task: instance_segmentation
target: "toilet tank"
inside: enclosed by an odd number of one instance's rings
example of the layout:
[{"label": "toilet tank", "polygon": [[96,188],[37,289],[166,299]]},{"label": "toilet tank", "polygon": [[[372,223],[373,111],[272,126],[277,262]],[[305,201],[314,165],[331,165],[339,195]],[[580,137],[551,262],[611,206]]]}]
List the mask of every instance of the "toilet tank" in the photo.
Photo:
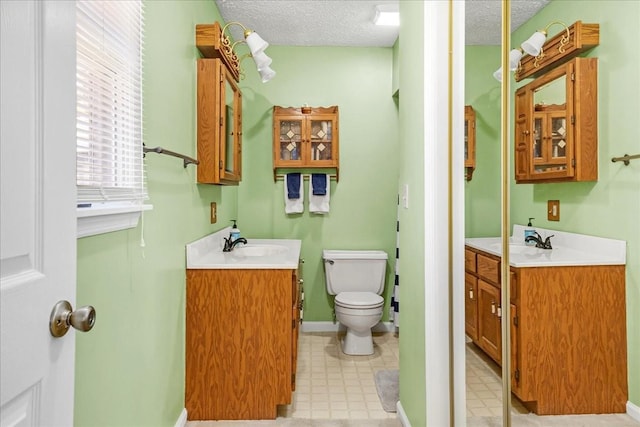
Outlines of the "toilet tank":
[{"label": "toilet tank", "polygon": [[386,273],[386,262],[388,257],[386,252],[379,250],[323,250],[323,255],[325,274],[325,279],[327,291],[330,295],[336,295],[341,292],[371,292],[381,295],[384,289]]}]

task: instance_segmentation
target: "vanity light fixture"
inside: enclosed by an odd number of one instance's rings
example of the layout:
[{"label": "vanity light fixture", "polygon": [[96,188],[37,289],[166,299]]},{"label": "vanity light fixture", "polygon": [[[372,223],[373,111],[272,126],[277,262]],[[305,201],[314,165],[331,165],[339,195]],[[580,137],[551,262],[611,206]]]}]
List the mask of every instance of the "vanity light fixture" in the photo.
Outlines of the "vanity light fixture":
[{"label": "vanity light fixture", "polygon": [[551,26],[556,24],[564,27],[566,34],[562,37],[558,49],[562,54],[564,51],[564,46],[569,43],[570,35],[569,28],[563,23],[559,21],[554,21],[550,23],[543,29],[536,31],[531,37],[521,44],[522,49],[528,54],[532,56],[537,57],[544,54],[543,51],[543,46],[546,40],[547,35],[547,31]]},{"label": "vanity light fixture", "polygon": [[[523,55],[523,50],[519,48],[517,49],[511,49],[509,56],[509,71],[513,71],[517,70],[520,65],[520,60]],[[502,66],[498,70],[493,73],[495,79],[501,82],[502,80]]]},{"label": "vanity light fixture", "polygon": [[[570,32],[568,27],[563,23],[559,21],[554,21],[550,23],[543,29],[537,31],[524,42],[522,43],[520,48],[511,50],[509,56],[509,65],[510,71],[516,71],[520,66],[520,61],[525,52],[535,58],[535,67],[544,56],[544,52],[543,47],[547,37],[547,32],[550,27],[555,24],[563,26],[566,32],[562,37],[559,44],[558,49],[559,53],[564,53],[565,47],[570,41]],[[501,67],[493,73],[494,78],[501,82],[502,80],[502,67]]]},{"label": "vanity light fixture", "polygon": [[375,16],[373,21],[375,25],[384,26],[400,26],[399,4],[384,4],[382,5],[378,5],[375,7],[376,11]]},{"label": "vanity light fixture", "polygon": [[[234,50],[237,45],[242,43],[247,44],[250,53],[243,56],[237,61],[238,66],[241,61],[246,57],[252,57],[262,81],[264,83],[272,79],[276,73],[270,66],[272,60],[264,51],[270,45],[254,31],[245,27],[244,25],[236,21],[233,21],[226,24],[222,29],[223,38],[222,42],[229,51],[237,58]],[[226,30],[232,25],[236,25],[241,27],[243,31],[243,39],[235,42],[231,45],[227,36],[224,36]]]}]

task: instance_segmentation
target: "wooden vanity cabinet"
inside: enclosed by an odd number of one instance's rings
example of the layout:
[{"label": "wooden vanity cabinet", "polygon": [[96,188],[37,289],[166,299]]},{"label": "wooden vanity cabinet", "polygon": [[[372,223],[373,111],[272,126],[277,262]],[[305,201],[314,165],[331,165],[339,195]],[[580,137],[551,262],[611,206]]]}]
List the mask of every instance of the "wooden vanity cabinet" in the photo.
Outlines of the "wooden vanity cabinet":
[{"label": "wooden vanity cabinet", "polygon": [[186,379],[185,402],[189,420],[276,419],[277,405],[290,404],[294,388],[298,340],[300,291],[297,270],[277,269],[187,269],[186,333]]},{"label": "wooden vanity cabinet", "polygon": [[476,117],[474,109],[468,104],[465,108],[465,130],[464,135],[465,175],[466,180],[470,181],[476,166]]},{"label": "wooden vanity cabinet", "polygon": [[515,96],[515,128],[514,143],[515,175],[516,183],[596,181],[598,173],[597,79],[597,58],[575,58],[565,64],[552,70],[517,90]]},{"label": "wooden vanity cabinet", "polygon": [[339,156],[338,107],[298,107],[300,108],[273,106],[273,166],[274,170],[278,168],[332,168],[339,169]]},{"label": "wooden vanity cabinet", "polygon": [[[603,413],[621,413],[626,411],[627,389],[626,311],[625,302],[625,265],[601,265],[597,266],[510,267],[510,348],[512,392],[532,411],[540,415]],[[478,336],[473,341],[495,361],[501,364],[501,307],[494,307],[492,303],[501,301],[500,270],[500,258],[467,246],[465,250],[466,274],[476,278],[478,285]],[[472,257],[476,259],[476,271],[470,270]]]}]

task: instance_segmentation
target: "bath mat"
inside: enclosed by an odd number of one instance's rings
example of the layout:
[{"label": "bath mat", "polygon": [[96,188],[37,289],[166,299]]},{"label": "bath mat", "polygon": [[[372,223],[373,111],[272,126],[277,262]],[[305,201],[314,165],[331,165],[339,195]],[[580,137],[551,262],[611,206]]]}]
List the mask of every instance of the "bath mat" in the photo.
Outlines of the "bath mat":
[{"label": "bath mat", "polygon": [[399,370],[383,370],[375,372],[374,376],[376,388],[379,397],[383,408],[387,412],[396,412],[396,405],[399,400]]}]

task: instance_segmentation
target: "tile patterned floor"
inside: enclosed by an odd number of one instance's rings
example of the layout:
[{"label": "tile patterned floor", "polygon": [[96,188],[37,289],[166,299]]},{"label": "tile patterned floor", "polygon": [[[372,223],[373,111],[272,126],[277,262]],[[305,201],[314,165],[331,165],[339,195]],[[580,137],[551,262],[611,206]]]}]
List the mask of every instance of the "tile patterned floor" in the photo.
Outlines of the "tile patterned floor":
[{"label": "tile patterned floor", "polygon": [[[482,416],[502,416],[502,384],[500,368],[487,356],[477,347],[472,343],[466,343],[466,391],[467,417]],[[517,414],[527,414],[529,412],[516,397],[512,397],[512,413]]]},{"label": "tile patterned floor", "polygon": [[[291,405],[279,407],[278,419],[274,420],[252,421],[188,421],[186,427],[237,427],[241,426],[286,427],[401,427],[395,413],[388,413],[383,410],[375,388],[374,372],[384,369],[397,369],[399,365],[398,335],[392,334],[374,334],[374,354],[370,356],[348,356],[341,352],[337,333],[301,333],[299,339],[298,365],[296,387]],[[467,427],[502,427],[502,401],[500,371],[497,365],[472,344],[467,344],[466,356]],[[528,412],[517,398],[512,397],[512,425],[516,427],[568,426],[575,427],[607,426],[616,427],[638,427],[640,424],[625,414],[574,416],[537,416]]]}]

